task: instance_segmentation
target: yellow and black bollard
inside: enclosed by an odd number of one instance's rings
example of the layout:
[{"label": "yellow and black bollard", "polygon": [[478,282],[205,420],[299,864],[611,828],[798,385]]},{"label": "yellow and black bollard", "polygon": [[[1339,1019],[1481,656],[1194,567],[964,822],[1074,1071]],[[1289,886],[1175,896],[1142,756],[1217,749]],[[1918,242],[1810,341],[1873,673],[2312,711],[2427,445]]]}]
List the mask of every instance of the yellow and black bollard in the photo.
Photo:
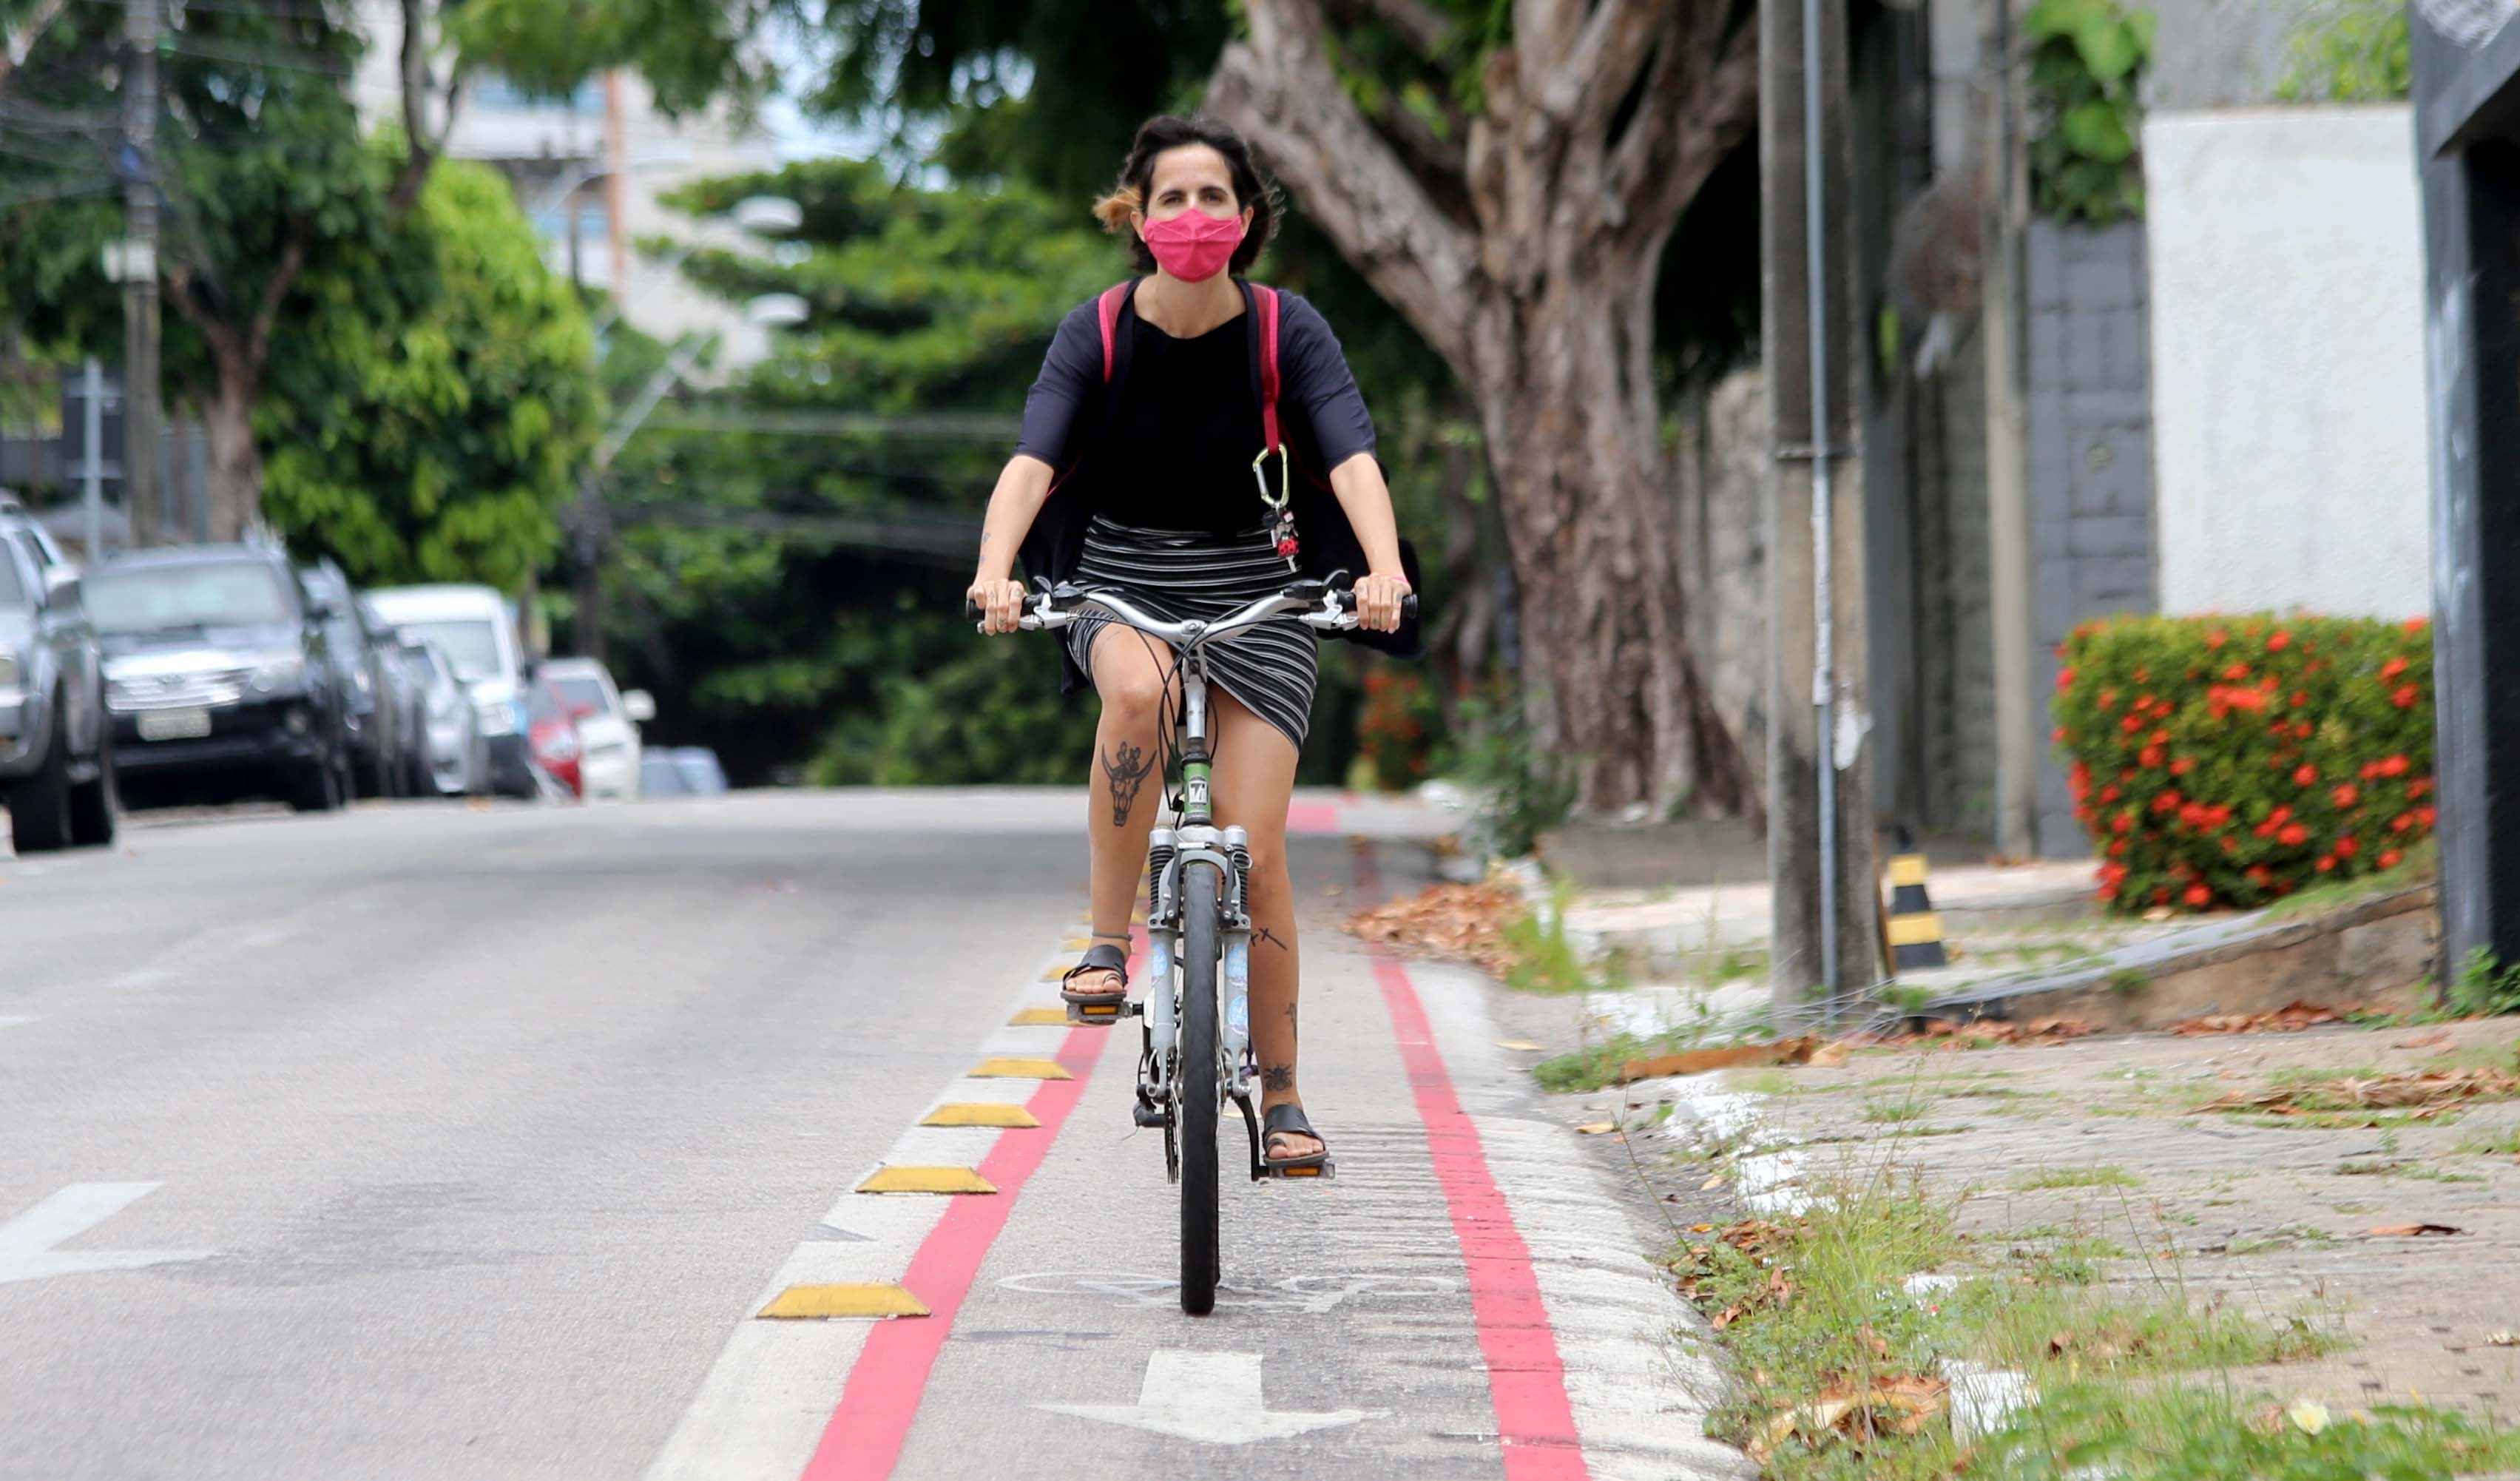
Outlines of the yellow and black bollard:
[{"label": "yellow and black bollard", "polygon": [[1921,852],[1908,851],[1891,858],[1888,868],[1892,898],[1885,919],[1885,933],[1891,952],[1893,976],[1904,969],[1937,967],[1948,965],[1941,924],[1927,894],[1927,863]]}]

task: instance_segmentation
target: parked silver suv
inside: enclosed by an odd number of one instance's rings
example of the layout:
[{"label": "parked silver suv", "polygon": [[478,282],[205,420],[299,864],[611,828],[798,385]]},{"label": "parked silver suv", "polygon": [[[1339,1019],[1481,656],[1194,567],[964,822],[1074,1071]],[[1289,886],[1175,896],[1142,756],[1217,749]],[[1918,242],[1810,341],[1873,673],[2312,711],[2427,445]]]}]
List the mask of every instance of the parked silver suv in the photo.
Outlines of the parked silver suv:
[{"label": "parked silver suv", "polygon": [[118,816],[111,726],[105,721],[99,638],[82,602],[79,577],[13,499],[0,498],[0,791],[5,793],[16,850],[22,854],[112,842]]}]

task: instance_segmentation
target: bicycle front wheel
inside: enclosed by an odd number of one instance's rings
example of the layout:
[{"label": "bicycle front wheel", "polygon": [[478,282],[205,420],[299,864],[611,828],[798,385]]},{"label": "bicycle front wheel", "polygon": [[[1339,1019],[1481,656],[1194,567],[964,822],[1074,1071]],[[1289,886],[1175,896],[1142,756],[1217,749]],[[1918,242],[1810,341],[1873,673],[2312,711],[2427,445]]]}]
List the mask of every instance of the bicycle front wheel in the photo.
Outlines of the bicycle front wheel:
[{"label": "bicycle front wheel", "polygon": [[1174,1082],[1178,1099],[1176,1121],[1181,1152],[1181,1305],[1187,1315],[1210,1315],[1220,1276],[1218,1122],[1221,1106],[1218,978],[1221,954],[1219,923],[1220,874],[1213,865],[1193,861],[1182,872],[1181,999],[1180,1061]]}]

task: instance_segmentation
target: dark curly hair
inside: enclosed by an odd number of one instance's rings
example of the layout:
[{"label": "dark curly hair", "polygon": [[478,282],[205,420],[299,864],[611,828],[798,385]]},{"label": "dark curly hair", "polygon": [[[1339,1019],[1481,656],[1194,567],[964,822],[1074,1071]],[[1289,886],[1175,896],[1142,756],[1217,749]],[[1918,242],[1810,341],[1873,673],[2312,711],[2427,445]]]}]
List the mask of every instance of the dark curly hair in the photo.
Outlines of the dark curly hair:
[{"label": "dark curly hair", "polygon": [[1238,204],[1253,211],[1250,227],[1229,262],[1232,274],[1245,275],[1273,239],[1283,207],[1277,183],[1262,174],[1253,163],[1248,143],[1230,126],[1204,115],[1163,115],[1148,120],[1139,128],[1112,192],[1095,204],[1095,213],[1108,233],[1126,235],[1133,263],[1141,273],[1153,273],[1157,264],[1143,240],[1129,230],[1131,214],[1141,210],[1150,191],[1155,160],[1165,152],[1186,146],[1204,145],[1216,151],[1227,162]]}]

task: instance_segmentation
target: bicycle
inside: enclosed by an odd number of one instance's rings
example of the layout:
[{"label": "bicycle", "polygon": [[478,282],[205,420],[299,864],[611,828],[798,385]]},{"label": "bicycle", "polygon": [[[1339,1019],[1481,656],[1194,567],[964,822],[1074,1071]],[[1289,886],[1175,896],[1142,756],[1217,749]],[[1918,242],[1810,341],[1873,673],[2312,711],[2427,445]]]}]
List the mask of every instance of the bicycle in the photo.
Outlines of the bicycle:
[{"label": "bicycle", "polygon": [[[1175,822],[1150,832],[1148,871],[1148,993],[1141,1002],[1068,1006],[1069,1022],[1109,1024],[1126,1015],[1142,1019],[1142,1050],[1133,1114],[1137,1126],[1164,1131],[1168,1180],[1181,1188],[1181,1307],[1192,1317],[1211,1314],[1220,1278],[1218,1128],[1225,1100],[1234,1100],[1245,1123],[1253,1181],[1280,1177],[1335,1177],[1327,1155],[1317,1167],[1272,1169],[1262,1153],[1261,1121],[1250,1097],[1258,1076],[1248,1020],[1249,851],[1242,827],[1216,828],[1210,806],[1212,761],[1206,745],[1207,685],[1206,646],[1238,630],[1286,614],[1322,631],[1349,631],[1360,625],[1348,575],[1337,571],[1326,579],[1298,581],[1212,621],[1166,622],[1145,612],[1117,594],[1040,582],[1017,622],[1019,631],[1053,631],[1068,626],[1091,607],[1172,648],[1181,687],[1180,731],[1175,746],[1182,786],[1169,800]],[[979,607],[966,600],[966,618],[980,619]]]}]

